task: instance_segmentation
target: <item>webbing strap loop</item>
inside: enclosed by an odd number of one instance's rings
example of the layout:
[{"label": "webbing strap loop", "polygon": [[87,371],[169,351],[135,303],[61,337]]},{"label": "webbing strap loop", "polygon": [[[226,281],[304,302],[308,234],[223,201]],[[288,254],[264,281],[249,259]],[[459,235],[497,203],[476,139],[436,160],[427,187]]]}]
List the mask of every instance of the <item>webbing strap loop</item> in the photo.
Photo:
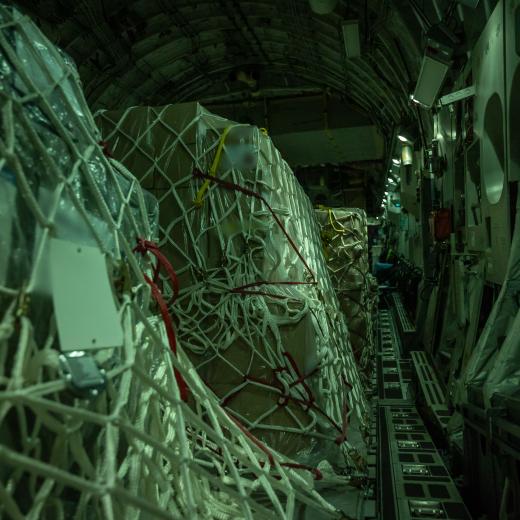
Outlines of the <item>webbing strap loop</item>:
[{"label": "webbing strap loop", "polygon": [[[168,260],[162,253],[156,244],[142,238],[137,238],[137,244],[132,251],[144,255],[150,252],[157,258],[157,263],[154,269],[153,279],[144,273],[144,279],[150,287],[152,292],[152,296],[158,305],[165,327],[169,345],[174,356],[177,356],[177,342],[171,316],[168,309],[168,306],[157,284],[159,276],[160,268],[164,267],[172,286],[173,294],[172,302],[177,298],[179,291],[178,278],[171,264]],[[181,399],[186,402],[188,398],[188,387],[182,376],[178,370],[174,367],[174,373],[179,389]]]},{"label": "webbing strap loop", "polygon": [[137,238],[137,245],[134,247],[133,252],[138,252],[143,255],[149,252],[157,258],[157,263],[154,269],[153,281],[157,284],[160,270],[162,266],[167,274],[170,281],[173,292],[173,296],[170,304],[173,303],[178,296],[179,290],[178,278],[176,273],[171,264],[164,254],[160,250],[158,245],[142,238]]},{"label": "webbing strap loop", "polygon": [[336,228],[334,220],[335,220],[332,209],[329,208],[328,211],[328,215],[330,224],[334,231],[335,231],[342,234],[346,233],[346,229],[344,228]]},{"label": "webbing strap loop", "polygon": [[[210,177],[215,177],[218,169],[220,165],[222,154],[227,136],[231,129],[239,125],[231,125],[226,127],[221,135],[215,156],[210,168],[209,173]],[[196,207],[202,207],[204,199],[204,196],[209,187],[211,183],[211,179],[206,179],[205,181],[198,191],[194,200],[193,203]]]},{"label": "webbing strap loop", "polygon": [[[286,230],[283,224],[272,208],[264,197],[258,193],[248,188],[205,174],[197,169],[193,169],[193,177],[203,179],[207,181],[216,183],[222,188],[240,192],[245,195],[253,197],[263,202],[271,214],[277,224],[286,237],[291,247],[295,252],[303,264],[310,275],[312,280],[311,282],[284,282],[287,284],[304,284],[317,285],[316,277],[307,262],[291,237]],[[252,285],[260,284],[267,285],[271,282],[262,281],[260,282],[256,282]],[[241,287],[234,290],[236,291],[244,289],[246,287]]]}]

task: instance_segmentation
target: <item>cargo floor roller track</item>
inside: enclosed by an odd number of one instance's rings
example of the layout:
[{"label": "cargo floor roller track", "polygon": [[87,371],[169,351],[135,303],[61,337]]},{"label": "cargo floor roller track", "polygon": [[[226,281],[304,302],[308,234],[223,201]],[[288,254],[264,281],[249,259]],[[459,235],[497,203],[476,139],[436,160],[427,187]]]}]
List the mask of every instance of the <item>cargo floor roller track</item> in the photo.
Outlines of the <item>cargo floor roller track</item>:
[{"label": "cargo floor roller track", "polygon": [[411,382],[413,365],[411,360],[404,355],[393,313],[388,309],[381,309],[379,313],[379,336],[377,358],[377,376],[374,412],[377,435],[376,483],[378,510],[377,517],[381,520],[418,520],[426,518],[441,518],[451,520],[471,519],[452,479],[449,474],[416,407]]}]

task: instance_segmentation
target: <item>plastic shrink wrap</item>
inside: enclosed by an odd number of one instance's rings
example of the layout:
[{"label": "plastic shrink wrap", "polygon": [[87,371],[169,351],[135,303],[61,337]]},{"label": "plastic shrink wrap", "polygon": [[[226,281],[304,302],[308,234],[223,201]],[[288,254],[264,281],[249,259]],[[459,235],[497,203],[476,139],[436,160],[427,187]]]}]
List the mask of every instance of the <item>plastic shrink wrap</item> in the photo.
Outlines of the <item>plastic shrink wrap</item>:
[{"label": "plastic shrink wrap", "polygon": [[520,395],[519,391],[520,375],[520,351],[519,347],[520,317],[520,308],[518,296],[518,291],[520,280],[520,235],[518,231],[520,224],[520,197],[517,201],[517,214],[506,276],[497,300],[489,316],[475,347],[471,353],[455,398],[459,402],[475,401],[482,406],[500,406],[501,396],[507,395],[518,399]]},{"label": "plastic shrink wrap", "polygon": [[264,132],[254,127],[234,123],[212,114],[196,103],[159,107],[136,107],[121,111],[99,113],[97,119],[111,153],[137,175],[145,188],[155,194],[160,203],[161,249],[178,271],[181,290],[173,312],[178,320],[179,339],[204,381],[219,397],[224,407],[254,435],[271,447],[306,464],[316,465],[325,458],[343,467],[362,467],[364,429],[366,422],[367,406],[348,338],[348,331],[333,290],[324,260],[319,230],[311,204],[287,164]]},{"label": "plastic shrink wrap", "polygon": [[315,210],[321,227],[321,233],[326,260],[333,286],[338,296],[341,309],[346,316],[351,342],[356,360],[361,371],[368,379],[372,370],[374,361],[374,330],[373,319],[375,315],[377,304],[377,285],[369,270],[367,222],[365,211],[361,209],[335,208],[325,208]]},{"label": "plastic shrink wrap", "polygon": [[[293,518],[303,506],[333,518],[341,515],[314,490],[314,480],[323,477],[319,470],[299,465],[266,447],[225,411],[201,380],[180,347],[175,354],[175,331],[159,287],[151,280],[156,271],[150,259],[154,252],[175,286],[172,270],[150,243],[141,240],[139,251],[133,251],[137,238],[152,240],[157,233],[157,201],[143,190],[126,168],[104,155],[96,127],[82,95],[74,67],[31,23],[12,8],[0,6],[0,479],[0,516],[14,518]],[[120,333],[102,349],[96,344],[66,344],[94,315],[100,319],[87,332],[94,340],[106,335],[106,328]],[[193,327],[192,346],[203,345],[204,330],[223,326],[221,320],[203,321],[195,299],[186,327]],[[293,313],[301,315],[302,327],[310,327],[301,302],[284,301]],[[252,304],[241,318],[241,329],[260,311]],[[158,318],[149,311],[152,296],[162,311]],[[213,309],[217,301],[207,297],[203,308]],[[182,399],[182,389],[188,389],[191,406]],[[112,316],[98,314],[101,307],[114,310]],[[186,230],[192,240],[200,232],[194,227]],[[198,251],[202,266],[208,250]],[[262,335],[273,334],[266,322]],[[223,198],[212,200],[212,204],[227,204]],[[195,285],[195,297],[204,296]],[[190,339],[181,329],[182,341]]]}]

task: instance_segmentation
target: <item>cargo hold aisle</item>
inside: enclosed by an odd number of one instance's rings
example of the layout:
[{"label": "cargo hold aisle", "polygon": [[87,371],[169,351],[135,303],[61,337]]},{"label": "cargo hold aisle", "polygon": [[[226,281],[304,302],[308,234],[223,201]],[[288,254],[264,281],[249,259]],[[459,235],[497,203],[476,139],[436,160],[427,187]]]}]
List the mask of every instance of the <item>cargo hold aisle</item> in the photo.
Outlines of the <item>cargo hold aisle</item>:
[{"label": "cargo hold aisle", "polygon": [[[416,407],[415,399],[416,377],[414,370],[417,364],[412,362],[420,352],[405,352],[398,331],[397,322],[404,309],[397,304],[401,300],[396,292],[389,297],[383,298],[378,318],[378,327],[376,385],[377,391],[374,397],[374,417],[377,428],[376,460],[377,518],[384,520],[407,520],[427,518],[441,518],[453,520],[462,520],[471,518],[453,481]],[[424,376],[420,375],[420,381],[424,381]]]}]

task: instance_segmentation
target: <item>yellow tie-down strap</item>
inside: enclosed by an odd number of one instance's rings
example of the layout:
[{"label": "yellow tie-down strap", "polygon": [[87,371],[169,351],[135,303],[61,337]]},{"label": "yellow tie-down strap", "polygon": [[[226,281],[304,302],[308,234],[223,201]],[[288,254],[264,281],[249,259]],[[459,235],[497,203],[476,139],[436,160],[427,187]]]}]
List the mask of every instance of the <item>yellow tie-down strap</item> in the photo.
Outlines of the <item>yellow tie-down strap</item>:
[{"label": "yellow tie-down strap", "polygon": [[[216,153],[208,174],[213,177],[215,177],[221,162],[222,155],[226,139],[231,129],[243,126],[248,126],[250,125],[239,124],[231,125],[225,128],[220,138]],[[204,200],[204,196],[211,183],[212,180],[206,179],[198,191],[194,200],[193,204],[198,207],[202,207]],[[266,128],[259,128],[259,131],[265,136],[269,136]]]},{"label": "yellow tie-down strap", "polygon": [[[230,130],[238,125],[231,125],[226,127],[221,136],[219,142],[215,156],[209,171],[209,175],[215,177],[221,161],[222,154],[227,136]],[[198,191],[194,200],[193,203],[195,206],[200,207],[203,205],[204,196],[210,185],[211,181],[208,179],[206,179]]]},{"label": "yellow tie-down strap", "polygon": [[334,216],[333,213],[332,209],[329,208],[328,211],[329,220],[331,227],[332,225],[333,230],[339,233],[346,233],[347,230],[344,228],[336,228],[335,224],[335,220],[337,223],[337,221]]},{"label": "yellow tie-down strap", "polygon": [[334,217],[332,208],[329,207],[324,205],[319,204],[318,206],[317,204],[317,209],[323,211],[327,211],[328,213],[329,223],[333,229],[335,231],[339,233],[346,233],[347,231],[346,229],[342,228],[336,228],[335,224],[338,220]]}]

